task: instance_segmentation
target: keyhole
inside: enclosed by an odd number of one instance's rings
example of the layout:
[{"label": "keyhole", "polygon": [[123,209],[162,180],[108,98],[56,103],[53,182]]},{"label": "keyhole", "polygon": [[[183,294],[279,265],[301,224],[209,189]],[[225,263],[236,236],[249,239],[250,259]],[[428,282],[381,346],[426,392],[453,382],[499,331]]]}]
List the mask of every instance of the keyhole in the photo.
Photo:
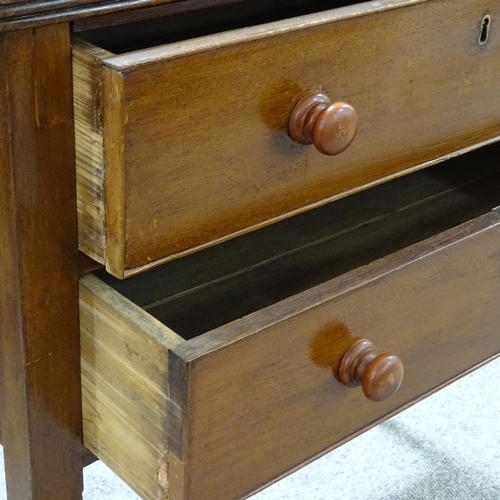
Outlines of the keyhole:
[{"label": "keyhole", "polygon": [[489,15],[485,15],[482,20],[481,25],[481,30],[480,35],[478,41],[479,45],[483,45],[487,43],[489,36],[490,29],[491,23],[491,16]]}]

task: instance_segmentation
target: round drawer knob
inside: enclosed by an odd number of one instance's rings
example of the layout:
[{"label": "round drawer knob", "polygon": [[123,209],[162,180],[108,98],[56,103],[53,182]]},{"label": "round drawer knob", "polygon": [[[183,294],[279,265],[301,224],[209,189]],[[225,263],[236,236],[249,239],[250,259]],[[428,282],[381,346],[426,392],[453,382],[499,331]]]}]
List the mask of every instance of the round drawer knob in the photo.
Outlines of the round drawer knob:
[{"label": "round drawer knob", "polygon": [[402,361],[395,355],[384,353],[378,354],[374,344],[370,341],[366,339],[361,339],[351,345],[342,358],[339,370],[339,380],[348,387],[356,387],[361,385],[364,393],[367,398],[373,401],[383,401],[394,395],[402,383],[404,372],[404,367]]},{"label": "round drawer knob", "polygon": [[358,116],[356,110],[349,104],[342,102],[331,103],[330,99],[325,95],[311,92],[304,96],[296,103],[289,120],[289,134],[294,141],[305,145],[314,144],[317,150],[326,155],[336,155],[347,149],[356,135],[358,123]]}]

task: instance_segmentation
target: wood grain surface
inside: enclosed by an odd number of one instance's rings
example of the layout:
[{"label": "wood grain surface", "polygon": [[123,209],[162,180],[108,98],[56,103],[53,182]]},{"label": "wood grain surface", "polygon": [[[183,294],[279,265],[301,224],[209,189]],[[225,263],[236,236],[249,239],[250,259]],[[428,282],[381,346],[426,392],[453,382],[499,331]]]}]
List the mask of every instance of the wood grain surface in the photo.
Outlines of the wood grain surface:
[{"label": "wood grain surface", "polygon": [[[243,496],[321,454],[499,353],[500,345],[495,329],[499,319],[494,306],[500,275],[500,258],[496,247],[500,233],[500,216],[494,211],[379,260],[349,272],[341,252],[356,255],[355,242],[367,256],[377,254],[375,240],[388,251],[398,247],[393,240],[404,242],[426,238],[434,228],[457,224],[461,216],[498,204],[498,198],[477,187],[474,175],[483,186],[498,186],[493,166],[479,160],[495,157],[496,146],[470,156],[474,169],[458,169],[461,158],[358,194],[366,197],[371,192],[381,205],[358,201],[361,210],[342,225],[339,215],[348,198],[335,203],[340,211],[320,214],[323,225],[297,239],[288,219],[276,245],[266,236],[259,264],[251,261],[259,239],[242,245],[250,260],[238,259],[233,243],[218,255],[198,263],[186,262],[207,284],[184,279],[176,270],[156,276],[156,269],[124,281],[108,279],[117,288],[144,305],[142,309],[93,275],[81,280],[85,443],[146,499],[156,499],[160,492],[177,499],[235,499]],[[406,372],[402,387],[392,399],[383,403],[370,403],[360,392],[343,387],[334,377],[344,351],[361,336],[371,339],[381,351],[391,351],[402,359]],[[226,323],[212,331],[212,318],[204,309],[214,310]],[[301,290],[298,281],[313,287],[288,298],[286,289]],[[132,446],[139,448],[140,464],[124,450]],[[323,277],[338,276],[324,284],[310,275],[323,272]],[[314,226],[310,212],[299,227]],[[162,319],[162,324],[153,319],[146,309]],[[242,271],[231,268],[238,261]],[[167,299],[161,303],[161,287]],[[214,273],[219,261],[223,268]],[[315,247],[312,234],[319,240]]]},{"label": "wood grain surface", "polygon": [[103,189],[104,181],[104,169],[102,123],[102,95],[99,56],[110,55],[107,51],[79,42],[87,50],[73,50],[73,62],[72,67],[74,91],[75,133],[75,152],[77,160],[76,176],[77,186],[78,234],[81,249],[90,257],[100,263],[104,263],[105,243],[105,213]]},{"label": "wood grain surface", "polygon": [[350,196],[194,254],[165,264],[124,280],[115,279],[103,270],[97,273],[99,278],[187,339],[201,334],[315,286],[479,216],[500,205],[500,174],[495,159],[500,153],[500,142]]},{"label": "wood grain surface", "polygon": [[82,487],[81,403],[80,380],[80,344],[78,322],[78,256],[75,211],[76,207],[69,25],[54,26],[0,35],[0,198],[0,297],[2,396],[1,412],[8,498],[14,500],[81,500]]},{"label": "wood grain surface", "polygon": [[[385,10],[367,15],[367,3],[353,7],[348,16],[340,9],[261,27],[250,28],[102,59],[106,74],[112,73],[115,77],[103,79],[104,123],[104,143],[115,148],[118,140],[123,147],[119,154],[106,158],[105,167],[111,179],[122,178],[121,201],[112,185],[103,189],[113,189],[113,209],[123,217],[106,222],[106,238],[117,243],[114,254],[105,256],[107,266],[116,276],[126,276],[172,257],[177,257],[428,164],[433,160],[498,136],[500,125],[496,86],[500,40],[492,31],[489,42],[481,47],[477,42],[485,9],[495,18],[500,13],[497,1],[460,0],[453,2],[394,3],[381,5]],[[359,113],[359,133],[350,148],[338,157],[326,158],[310,147],[294,144],[287,135],[287,119],[296,101],[308,90],[322,90],[333,100],[347,100]],[[118,100],[114,92],[121,86],[124,92]]]},{"label": "wood grain surface", "polygon": [[[182,455],[176,457],[184,466],[184,489],[179,498],[221,500],[239,498],[330,448],[353,434],[500,352],[498,329],[499,315],[495,300],[499,290],[500,262],[498,247],[500,228],[498,214],[490,214],[481,219],[330,282],[178,346],[171,355],[182,359],[189,378],[183,401],[176,403],[184,410],[182,418],[185,423],[185,444]],[[360,337],[368,337],[383,350],[398,354],[405,366],[405,379],[398,392],[385,403],[371,403],[358,391],[344,387],[333,376],[342,355],[348,346]]]},{"label": "wood grain surface", "polygon": [[[129,11],[129,16],[131,10],[152,5],[171,2],[176,0],[120,0],[116,1],[102,0],[38,0],[34,1],[26,0],[0,0],[0,31],[7,31],[31,28],[52,23],[73,21],[78,19],[123,11]],[[133,18],[133,12],[130,17]]]},{"label": "wood grain surface", "polygon": [[80,311],[82,350],[83,424],[85,445],[109,466],[145,499],[169,498],[165,469],[171,406],[168,384],[168,350],[184,340],[94,277],[90,275],[82,278],[80,285]]}]

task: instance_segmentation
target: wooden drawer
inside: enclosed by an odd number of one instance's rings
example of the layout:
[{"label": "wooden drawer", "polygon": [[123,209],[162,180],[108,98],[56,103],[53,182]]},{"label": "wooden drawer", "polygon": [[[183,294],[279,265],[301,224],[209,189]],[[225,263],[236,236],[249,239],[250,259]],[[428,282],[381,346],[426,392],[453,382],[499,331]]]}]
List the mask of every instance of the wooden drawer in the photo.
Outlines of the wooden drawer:
[{"label": "wooden drawer", "polygon": [[[438,158],[498,136],[500,129],[500,102],[497,83],[500,79],[500,39],[493,23],[500,13],[500,5],[495,0],[401,0],[381,2],[369,2],[261,25],[124,53],[107,51],[105,29],[100,35],[103,49],[77,39],[73,48],[80,247],[117,277],[124,277],[165,261],[195,251],[409,171],[426,166]],[[298,99],[308,91],[322,91],[334,101],[350,102],[360,116],[358,134],[351,146],[339,156],[323,156],[312,146],[301,146],[290,139],[287,132],[289,115]],[[488,39],[483,28],[486,13],[493,19]]]},{"label": "wooden drawer", "polygon": [[[264,229],[123,281],[101,272],[81,279],[81,319],[84,444],[130,484],[144,499],[235,500],[259,488],[421,398],[500,352],[498,296],[500,292],[500,214],[486,210],[499,204],[499,174],[493,172],[479,151],[463,167],[463,157],[407,176]],[[347,389],[335,377],[343,353],[361,336],[370,339],[382,350],[397,354],[405,365],[405,378],[399,391],[389,400],[377,404],[367,400],[359,389]],[[371,263],[366,262],[398,250]]]}]

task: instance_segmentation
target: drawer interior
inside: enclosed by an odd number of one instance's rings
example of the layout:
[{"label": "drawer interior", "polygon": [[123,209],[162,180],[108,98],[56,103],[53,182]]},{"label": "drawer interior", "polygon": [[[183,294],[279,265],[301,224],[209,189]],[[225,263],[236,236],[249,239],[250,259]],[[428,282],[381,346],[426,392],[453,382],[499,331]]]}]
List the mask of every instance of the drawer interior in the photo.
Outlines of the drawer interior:
[{"label": "drawer interior", "polygon": [[182,2],[175,4],[171,14],[153,19],[148,19],[122,25],[115,25],[79,32],[79,37],[93,44],[101,47],[113,53],[118,54],[221,32],[276,21],[282,19],[355,4],[362,3],[358,0],[228,0],[220,1],[204,2],[204,6],[200,6],[198,2]]},{"label": "drawer interior", "polygon": [[500,205],[499,144],[492,144],[425,169],[350,196],[251,233],[166,264],[124,280],[119,280],[102,271],[97,272],[98,277],[185,338],[189,339],[277,302],[483,214]]}]

